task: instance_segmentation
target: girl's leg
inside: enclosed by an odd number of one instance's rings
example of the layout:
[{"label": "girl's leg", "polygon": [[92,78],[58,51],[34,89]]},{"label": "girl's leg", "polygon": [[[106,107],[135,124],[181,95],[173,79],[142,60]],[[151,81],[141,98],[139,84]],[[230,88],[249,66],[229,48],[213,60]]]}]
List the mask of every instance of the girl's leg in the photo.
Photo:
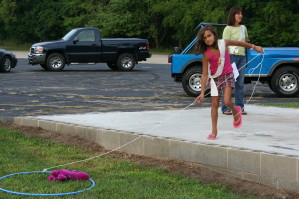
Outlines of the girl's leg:
[{"label": "girl's leg", "polygon": [[218,131],[217,127],[218,117],[219,100],[220,99],[219,96],[212,96],[212,104],[211,111],[212,127],[212,134],[215,135],[216,138]]},{"label": "girl's leg", "polygon": [[230,87],[225,87],[223,88],[224,96],[224,104],[231,109],[233,114],[234,120],[236,123],[236,125],[239,125],[240,121],[241,123],[240,116],[241,118],[240,113],[238,113],[236,108],[235,108],[234,104],[231,100],[232,88]]},{"label": "girl's leg", "polygon": [[[234,62],[239,70],[238,66],[241,65],[237,62],[239,62],[238,56],[239,58],[239,55],[230,55],[230,62],[232,65]],[[224,102],[224,98],[222,96],[222,111],[223,113],[230,110],[229,107],[226,106]],[[235,99],[236,97],[237,89],[235,84],[235,90],[234,88],[235,94]],[[239,76],[237,79],[238,82],[238,78],[240,81],[244,81],[244,76],[242,80]],[[243,72],[243,77],[244,75],[245,69],[244,71],[239,71],[239,73],[241,73],[240,75],[242,75],[242,72]],[[236,82],[235,82],[236,85],[238,83]],[[242,88],[243,90],[243,87]]]}]

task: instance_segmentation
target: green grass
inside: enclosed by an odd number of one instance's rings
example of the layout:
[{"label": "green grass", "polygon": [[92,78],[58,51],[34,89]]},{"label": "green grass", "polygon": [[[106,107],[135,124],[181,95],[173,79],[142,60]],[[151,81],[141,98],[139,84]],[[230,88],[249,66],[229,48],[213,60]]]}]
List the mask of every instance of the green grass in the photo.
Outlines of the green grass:
[{"label": "green grass", "polygon": [[273,106],[277,107],[292,108],[299,108],[299,103],[295,103],[296,102],[292,103],[272,103],[262,104],[265,106]]},{"label": "green grass", "polygon": [[174,51],[174,49],[157,49],[151,48],[150,51],[152,54],[167,55],[172,54]]},{"label": "green grass", "polygon": [[17,43],[13,41],[1,41],[0,44],[0,48],[3,49],[11,51],[29,51],[29,50],[32,45],[32,43]]},{"label": "green grass", "polygon": [[[90,190],[75,195],[63,196],[64,199],[73,198],[85,198],[89,199],[110,198],[179,198],[213,199],[217,198],[226,199],[239,199],[244,198],[231,192],[224,186],[216,185],[212,184],[206,185],[197,180],[187,178],[177,174],[172,174],[163,169],[151,168],[106,156],[101,158],[56,169],[64,169],[82,171],[87,172],[96,183],[96,186]],[[54,166],[84,159],[95,156],[95,154],[80,148],[45,141],[41,139],[24,135],[17,131],[9,130],[5,128],[0,128],[0,149],[1,153],[0,160],[0,176],[21,172],[38,171]],[[17,192],[34,193],[51,193],[70,192],[85,189],[92,184],[88,181],[66,181],[62,182],[58,181],[47,182],[49,174],[39,173],[24,175],[18,175],[0,180],[0,188],[10,190]],[[1,198],[20,199],[28,198],[32,199],[41,197],[14,195],[0,191]],[[59,198],[54,196],[49,198]]]}]

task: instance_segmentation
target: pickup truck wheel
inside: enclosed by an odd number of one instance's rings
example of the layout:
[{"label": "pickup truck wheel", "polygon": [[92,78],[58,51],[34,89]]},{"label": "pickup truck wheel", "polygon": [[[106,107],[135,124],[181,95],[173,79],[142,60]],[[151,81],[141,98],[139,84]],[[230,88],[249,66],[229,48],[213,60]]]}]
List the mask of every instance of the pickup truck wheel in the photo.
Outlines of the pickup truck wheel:
[{"label": "pickup truck wheel", "polygon": [[47,68],[51,71],[62,71],[65,65],[65,60],[63,56],[61,54],[57,53],[52,53],[54,54],[50,54],[47,59],[46,64]]},{"label": "pickup truck wheel", "polygon": [[47,64],[40,64],[40,65],[44,70],[49,71],[49,70],[46,65]]},{"label": "pickup truck wheel", "polygon": [[133,69],[135,66],[135,61],[134,57],[130,54],[129,53],[126,53],[122,54],[118,57],[117,64],[118,69],[122,71],[129,71],[133,70]]},{"label": "pickup truck wheel", "polygon": [[5,56],[2,61],[1,63],[0,70],[2,72],[10,72],[11,68],[12,62],[10,58],[11,57]]},{"label": "pickup truck wheel", "polygon": [[199,95],[201,91],[201,75],[202,77],[201,67],[197,66],[194,66],[186,71],[183,76],[182,81],[182,86],[185,92],[190,96],[194,97]]},{"label": "pickup truck wheel", "polygon": [[107,65],[111,70],[116,70],[114,71],[118,70],[118,68],[116,64],[114,63],[108,62]]},{"label": "pickup truck wheel", "polygon": [[268,84],[269,88],[274,92],[271,84],[271,81],[269,81]]},{"label": "pickup truck wheel", "polygon": [[296,68],[291,66],[286,66],[277,70],[272,77],[271,80],[270,84],[271,84],[270,88],[272,88],[272,90],[280,96],[285,97],[290,97],[297,96],[299,93],[299,69]]}]

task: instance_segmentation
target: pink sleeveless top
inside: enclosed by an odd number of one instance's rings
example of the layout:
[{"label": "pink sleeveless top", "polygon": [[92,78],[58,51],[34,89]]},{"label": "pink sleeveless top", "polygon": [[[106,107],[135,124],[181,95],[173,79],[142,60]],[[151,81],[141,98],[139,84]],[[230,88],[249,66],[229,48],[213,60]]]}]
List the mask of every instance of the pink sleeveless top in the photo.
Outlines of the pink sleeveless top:
[{"label": "pink sleeveless top", "polygon": [[[220,57],[220,53],[216,54],[214,54],[209,50],[211,49],[207,49],[206,52],[209,58],[210,67],[211,73],[211,75],[215,74],[218,68],[218,61]],[[226,49],[225,52],[225,61],[222,73],[221,75],[224,75],[233,72],[233,69],[230,62],[230,56],[228,51]]]}]

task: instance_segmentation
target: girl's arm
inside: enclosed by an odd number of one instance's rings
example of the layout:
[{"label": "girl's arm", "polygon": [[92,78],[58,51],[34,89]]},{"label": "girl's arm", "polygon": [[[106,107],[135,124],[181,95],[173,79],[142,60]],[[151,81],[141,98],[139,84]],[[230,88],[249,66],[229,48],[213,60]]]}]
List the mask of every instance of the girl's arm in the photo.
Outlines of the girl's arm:
[{"label": "girl's arm", "polygon": [[201,103],[203,100],[205,96],[206,84],[208,76],[208,58],[205,52],[203,55],[202,61],[203,65],[202,68],[201,85],[201,94],[197,97],[195,101],[198,103]]},{"label": "girl's arm", "polygon": [[226,40],[225,39],[226,45],[226,47],[231,46],[241,46],[247,48],[251,48],[260,53],[264,53],[263,49],[261,48],[263,47],[257,46],[253,45],[255,44],[251,44],[244,42],[240,41]]}]

